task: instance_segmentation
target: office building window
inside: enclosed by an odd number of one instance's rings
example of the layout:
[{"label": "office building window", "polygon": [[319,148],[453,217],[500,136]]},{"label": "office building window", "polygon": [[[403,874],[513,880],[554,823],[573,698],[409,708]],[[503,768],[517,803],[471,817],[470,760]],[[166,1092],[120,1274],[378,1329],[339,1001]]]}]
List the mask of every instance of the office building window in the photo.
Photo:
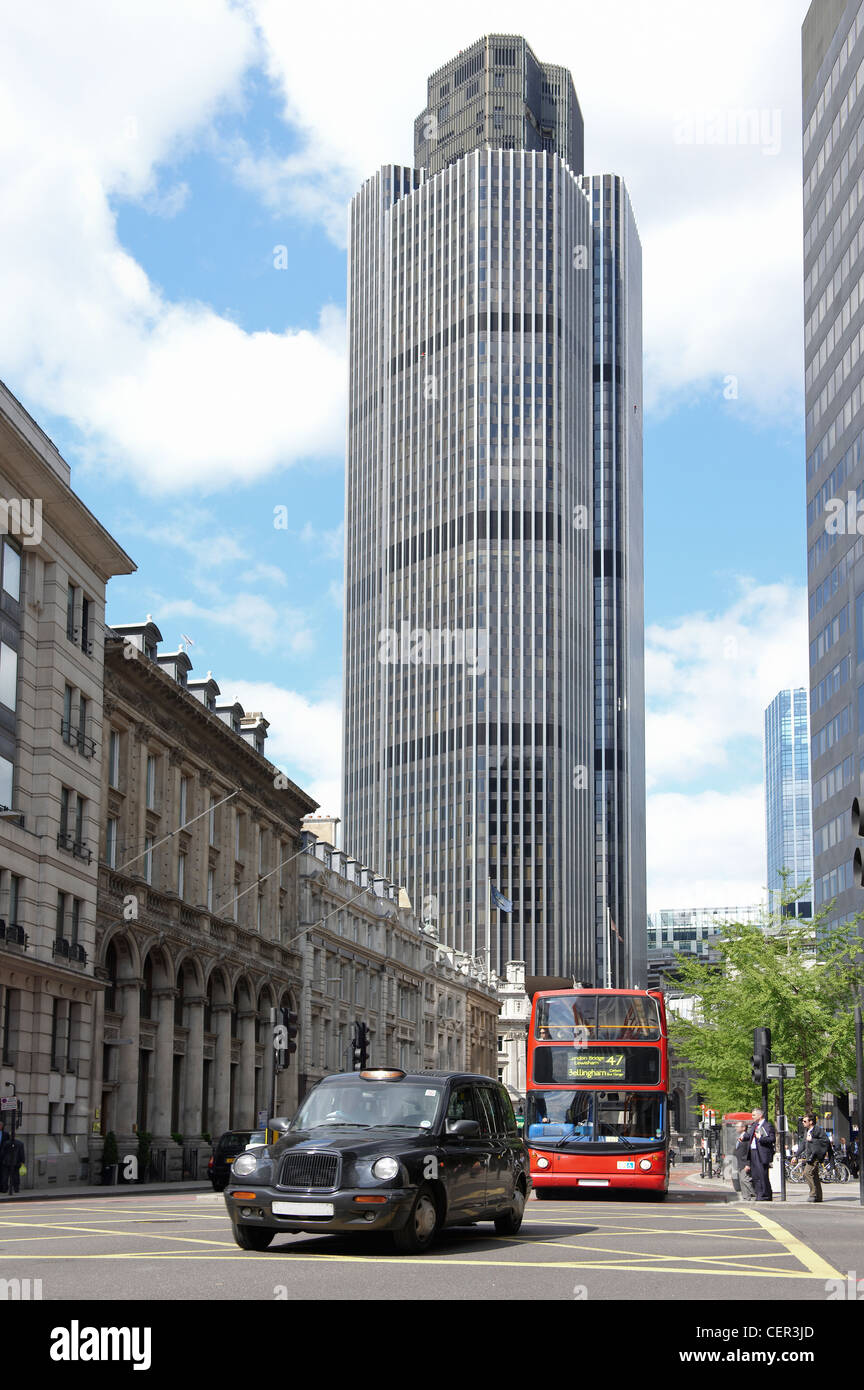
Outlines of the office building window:
[{"label": "office building window", "polygon": [[185,853],[181,851],[178,856],[178,865],[177,888],[178,895],[182,900],[185,895],[186,857]]},{"label": "office building window", "polygon": [[146,836],[145,841],[144,868],[145,880],[148,885],[152,885],[153,859],[153,852],[154,836]]},{"label": "office building window", "polygon": [[21,558],[20,553],[8,537],[4,537],[2,547],[2,589],[13,599],[20,602],[20,590]]},{"label": "office building window", "polygon": [[108,762],[108,783],[110,787],[115,788],[119,787],[119,758],[120,736],[117,731],[111,730],[109,737]]},{"label": "office building window", "polygon": [[117,840],[118,822],[116,818],[109,818],[107,822],[106,831],[106,862],[112,868],[117,868]]},{"label": "office building window", "polygon": [[13,776],[14,770],[12,762],[4,757],[0,756],[0,808],[8,810],[12,808],[13,788]]},{"label": "office building window", "polygon": [[155,805],[156,781],[156,757],[148,754],[146,766],[146,805],[147,809],[153,809]]},{"label": "office building window", "polygon": [[0,643],[0,703],[10,710],[15,710],[17,702],[18,653],[6,643]]}]

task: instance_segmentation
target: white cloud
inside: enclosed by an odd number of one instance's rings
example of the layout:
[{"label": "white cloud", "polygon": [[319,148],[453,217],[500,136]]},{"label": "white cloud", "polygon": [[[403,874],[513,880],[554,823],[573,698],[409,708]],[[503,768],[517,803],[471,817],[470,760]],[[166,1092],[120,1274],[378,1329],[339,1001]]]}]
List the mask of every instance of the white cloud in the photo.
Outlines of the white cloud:
[{"label": "white cloud", "polygon": [[265,751],[267,757],[286,772],[289,777],[320,804],[322,813],[339,815],[341,806],[341,765],[342,715],[339,701],[331,698],[316,699],[271,683],[229,678],[219,682],[221,688],[235,692],[247,711],[259,709],[270,723]]},{"label": "white cloud", "polygon": [[803,589],[785,584],[759,585],[740,579],[738,594],[722,614],[689,614],[673,623],[650,625],[646,631],[646,758],[649,789],[667,789],[721,774],[736,764],[736,742],[763,739],[763,711],[782,687],[808,685],[808,649],[806,595]]},{"label": "white cloud", "polygon": [[[260,28],[269,73],[281,92],[284,118],[300,141],[287,156],[241,144],[228,153],[244,186],[254,188],[268,207],[318,222],[341,245],[346,237],[345,205],[361,183],[386,161],[413,162],[413,120],[425,106],[426,77],[439,65],[488,31],[524,33],[541,60],[562,63],[572,71],[586,126],[586,170],[622,174],[630,190],[644,247],[644,310],[648,405],[657,408],[694,392],[721,395],[726,376],[737,377],[740,406],[785,420],[801,410],[801,307],[800,28],[808,0],[762,0],[695,6],[687,0],[623,0],[598,6],[587,0],[527,14],[518,0],[500,0],[493,17],[479,0],[441,0],[431,36],[426,11],[378,0],[373,24],[366,9],[344,0],[328,6],[326,39],[320,10],[286,6],[279,0],[247,0]],[[327,95],[323,91],[319,54],[327,42]],[[748,140],[750,111],[758,114],[753,140]]]},{"label": "white cloud", "polygon": [[244,76],[259,53],[249,19],[225,0],[153,0],[146,6],[116,6],[108,0],[85,0],[77,6],[46,0],[37,11],[20,6],[5,16],[0,73],[0,166],[6,209],[0,228],[0,329],[5,374],[31,408],[67,416],[83,433],[86,459],[132,472],[150,490],[215,490],[297,460],[343,450],[344,353],[342,311],[324,307],[316,332],[248,333],[201,303],[167,301],[118,241],[111,199],[135,199],[165,215],[178,209],[182,188],[160,194],[156,172],[203,137],[217,113],[240,106]]},{"label": "white cloud", "polygon": [[648,911],[679,907],[729,908],[756,905],[765,899],[766,853],[763,791],[760,783],[729,794],[706,790],[697,794],[658,794],[647,797]]},{"label": "white cloud", "polygon": [[281,604],[277,607],[259,594],[248,592],[238,592],[219,599],[209,608],[191,599],[158,599],[158,611],[163,619],[178,618],[187,623],[191,620],[205,623],[241,636],[253,650],[265,654],[285,654],[302,655],[314,649],[315,639],[304,613]]},{"label": "white cloud", "polygon": [[723,613],[694,613],[668,624],[652,624],[646,631],[646,751],[648,790],[646,827],[649,908],[744,906],[762,901],[766,870],[762,755],[765,708],[783,687],[808,685],[808,661],[806,595],[803,589],[784,584],[762,585],[739,579],[737,594]]}]

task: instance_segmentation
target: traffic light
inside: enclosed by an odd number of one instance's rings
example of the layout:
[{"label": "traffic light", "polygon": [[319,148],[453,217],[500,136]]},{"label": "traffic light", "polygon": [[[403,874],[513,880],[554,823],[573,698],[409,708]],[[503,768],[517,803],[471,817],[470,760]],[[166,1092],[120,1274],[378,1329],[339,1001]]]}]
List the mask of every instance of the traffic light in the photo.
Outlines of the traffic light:
[{"label": "traffic light", "polygon": [[751,1060],[751,1074],[753,1083],[763,1088],[767,1083],[767,1065],[771,1059],[771,1029],[766,1027],[754,1028],[754,1050]]},{"label": "traffic light", "polygon": [[359,1071],[366,1067],[368,1063],[368,1030],[365,1023],[358,1021],[355,1026],[351,1047],[352,1070]]},{"label": "traffic light", "polygon": [[281,1065],[287,1068],[290,1064],[291,1055],[297,1051],[298,1015],[289,1009],[284,1007],[279,1010],[282,1023],[285,1029],[284,1046],[281,1050]]}]

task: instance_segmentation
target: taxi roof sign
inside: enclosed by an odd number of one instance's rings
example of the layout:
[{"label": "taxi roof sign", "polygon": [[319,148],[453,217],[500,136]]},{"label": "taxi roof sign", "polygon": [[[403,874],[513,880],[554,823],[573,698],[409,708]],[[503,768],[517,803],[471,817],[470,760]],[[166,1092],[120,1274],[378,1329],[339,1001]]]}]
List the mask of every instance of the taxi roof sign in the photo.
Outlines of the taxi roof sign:
[{"label": "taxi roof sign", "polygon": [[396,1080],[404,1078],[406,1075],[405,1071],[393,1068],[389,1069],[377,1068],[375,1069],[364,1069],[359,1072],[360,1077],[367,1080]]}]

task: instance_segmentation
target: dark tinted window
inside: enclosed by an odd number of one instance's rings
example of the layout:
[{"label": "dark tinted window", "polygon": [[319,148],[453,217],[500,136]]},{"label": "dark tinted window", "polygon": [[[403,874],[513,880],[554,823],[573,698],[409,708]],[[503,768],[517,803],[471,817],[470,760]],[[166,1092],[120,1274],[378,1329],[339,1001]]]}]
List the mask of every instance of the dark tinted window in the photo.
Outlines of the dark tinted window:
[{"label": "dark tinted window", "polygon": [[474,1088],[468,1085],[456,1087],[451,1093],[448,1104],[446,1119],[451,1120],[458,1120],[462,1119],[477,1120],[483,1125],[484,1121],[482,1113],[475,1097]]},{"label": "dark tinted window", "polygon": [[494,1092],[502,1113],[503,1128],[502,1132],[510,1136],[519,1137],[520,1131],[517,1123],[513,1105],[510,1096],[504,1088],[500,1088]]},{"label": "dark tinted window", "polygon": [[482,1109],[483,1117],[480,1121],[481,1125],[481,1134],[485,1137],[493,1137],[500,1131],[499,1116],[494,1104],[494,1095],[489,1087],[477,1087],[478,1109]]}]

